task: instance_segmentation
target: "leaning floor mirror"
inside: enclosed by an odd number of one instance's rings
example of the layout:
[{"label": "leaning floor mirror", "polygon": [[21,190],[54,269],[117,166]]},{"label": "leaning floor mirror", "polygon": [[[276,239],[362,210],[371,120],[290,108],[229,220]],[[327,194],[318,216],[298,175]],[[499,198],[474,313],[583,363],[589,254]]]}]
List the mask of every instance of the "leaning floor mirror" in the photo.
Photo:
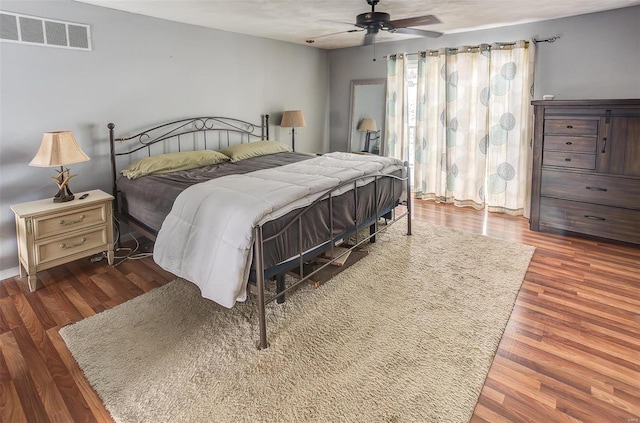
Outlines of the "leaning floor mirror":
[{"label": "leaning floor mirror", "polygon": [[374,154],[384,155],[383,135],[384,133],[385,115],[386,79],[367,79],[365,80],[351,80],[350,118],[349,131],[349,151],[354,152],[366,152]]}]

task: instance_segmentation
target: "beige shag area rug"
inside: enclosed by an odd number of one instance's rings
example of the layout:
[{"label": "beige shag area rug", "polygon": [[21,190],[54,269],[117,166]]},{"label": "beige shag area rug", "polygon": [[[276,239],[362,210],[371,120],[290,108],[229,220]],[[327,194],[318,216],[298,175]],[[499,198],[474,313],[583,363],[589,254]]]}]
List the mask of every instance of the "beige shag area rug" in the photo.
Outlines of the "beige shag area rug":
[{"label": "beige shag area rug", "polygon": [[270,348],[259,352],[254,345],[258,337],[255,302],[239,303],[231,310],[201,298],[197,287],[180,279],[97,315],[60,330],[75,359],[117,422],[468,422],[535,248],[414,221],[413,236],[406,236],[406,223],[400,222],[378,237],[378,242],[369,246],[370,254],[318,289],[306,286],[289,296],[283,305],[270,304],[267,311]]}]

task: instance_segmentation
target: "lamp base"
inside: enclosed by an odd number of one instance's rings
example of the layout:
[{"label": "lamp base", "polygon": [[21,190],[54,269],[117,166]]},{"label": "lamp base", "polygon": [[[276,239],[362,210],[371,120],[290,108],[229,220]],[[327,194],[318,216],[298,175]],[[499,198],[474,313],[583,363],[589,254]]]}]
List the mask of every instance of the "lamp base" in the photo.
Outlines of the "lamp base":
[{"label": "lamp base", "polygon": [[371,132],[367,130],[365,138],[365,142],[364,149],[361,151],[364,152],[369,153],[370,151],[370,136]]},{"label": "lamp base", "polygon": [[69,180],[73,177],[78,175],[71,175],[68,168],[61,166],[56,177],[51,178],[55,179],[59,189],[58,193],[54,196],[53,201],[55,203],[61,203],[71,201],[75,198],[68,185]]},{"label": "lamp base", "polygon": [[296,152],[295,151],[295,127],[292,127],[292,151]]},{"label": "lamp base", "polygon": [[74,200],[75,196],[73,194],[69,189],[68,186],[60,189],[56,195],[54,196],[53,201],[55,203],[61,203],[70,201]]}]

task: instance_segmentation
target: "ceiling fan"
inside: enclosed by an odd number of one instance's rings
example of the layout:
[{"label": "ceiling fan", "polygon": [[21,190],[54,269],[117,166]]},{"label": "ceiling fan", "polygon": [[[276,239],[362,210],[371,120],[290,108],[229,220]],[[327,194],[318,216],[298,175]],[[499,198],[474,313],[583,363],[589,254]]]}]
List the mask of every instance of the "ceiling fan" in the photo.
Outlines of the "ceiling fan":
[{"label": "ceiling fan", "polygon": [[412,26],[420,26],[440,23],[439,19],[432,15],[428,15],[395,20],[392,21],[390,15],[384,12],[376,12],[374,7],[378,4],[379,0],[366,0],[371,7],[371,12],[362,13],[357,16],[355,26],[365,29],[366,33],[363,45],[368,45],[373,43],[376,35],[380,30],[384,30],[395,33],[407,34],[431,37],[440,37],[442,33],[409,28]]},{"label": "ceiling fan", "polygon": [[[422,26],[440,23],[439,19],[433,15],[429,15],[392,20],[390,14],[383,12],[379,12],[375,11],[375,7],[379,2],[379,0],[366,0],[371,7],[371,11],[357,15],[355,26],[362,29],[354,29],[341,32],[342,33],[366,31],[364,39],[363,45],[369,45],[374,43],[376,34],[381,30],[395,33],[415,35],[429,37],[439,37],[443,33],[410,28],[412,26]],[[307,43],[313,43],[315,40],[307,40]],[[324,36],[334,35],[339,33],[332,33]]]}]

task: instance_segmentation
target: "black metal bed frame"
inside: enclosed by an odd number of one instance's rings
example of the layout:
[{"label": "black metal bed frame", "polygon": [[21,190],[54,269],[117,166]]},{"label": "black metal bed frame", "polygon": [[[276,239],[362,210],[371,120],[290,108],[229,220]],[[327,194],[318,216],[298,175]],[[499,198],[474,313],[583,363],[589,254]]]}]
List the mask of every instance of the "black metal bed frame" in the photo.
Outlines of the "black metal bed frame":
[{"label": "black metal bed frame", "polygon": [[[407,216],[407,235],[411,235],[411,219],[412,209],[410,191],[410,171],[408,162],[404,162],[405,174],[401,176],[390,174],[364,176],[347,181],[324,193],[311,204],[297,212],[288,224],[272,235],[264,237],[262,225],[256,225],[253,230],[254,236],[253,257],[255,289],[258,297],[259,333],[258,349],[268,348],[266,322],[266,305],[273,301],[282,302],[286,294],[314,276],[325,268],[368,241],[375,242],[376,235],[403,218]],[[123,213],[120,209],[120,200],[116,182],[117,176],[117,157],[126,156],[146,148],[150,157],[152,145],[174,139],[178,144],[178,152],[182,149],[181,138],[189,134],[203,133],[204,148],[207,148],[206,132],[214,132],[218,134],[218,144],[222,133],[228,147],[231,142],[230,134],[238,134],[240,142],[269,139],[269,115],[263,115],[260,125],[232,118],[220,117],[202,117],[183,119],[156,126],[129,137],[116,138],[114,123],[108,123],[109,132],[114,203],[114,212],[119,221],[126,223],[154,241],[157,234],[141,222]],[[312,248],[303,251],[302,228],[302,218],[316,206],[323,201],[328,201],[329,209],[329,235],[327,240]],[[295,224],[298,230],[298,253],[271,269],[265,269],[263,252],[265,244],[285,235]],[[354,227],[334,237],[334,225],[333,204],[334,194],[346,187],[350,187],[354,198]],[[359,223],[357,218],[358,212],[359,192],[364,184],[374,183],[375,214]],[[396,198],[393,180],[406,182],[406,209],[398,214],[395,210],[400,203]],[[327,250],[331,250],[330,260],[306,274],[304,263]],[[391,204],[379,204],[381,180],[391,180]],[[355,242],[340,254],[334,256],[333,250],[337,243],[355,235]],[[277,279],[277,290],[275,295],[266,299],[265,280],[275,278]],[[299,276],[288,288],[284,287],[284,273],[297,267]],[[124,152],[116,152],[116,143],[122,143],[134,140],[140,144]],[[369,227],[369,235],[361,238],[359,232]],[[386,225],[379,225],[379,221],[384,217]]]},{"label": "black metal bed frame", "polygon": [[[177,147],[177,151],[182,151],[183,139],[189,135],[203,134],[200,141],[204,150],[208,148],[207,133],[217,133],[218,149],[238,143],[232,143],[231,135],[236,135],[240,143],[263,140],[269,140],[269,114],[261,116],[261,123],[257,124],[239,119],[219,116],[185,118],[166,123],[160,124],[131,136],[115,138],[115,124],[110,122],[107,126],[109,130],[112,185],[112,193],[114,197],[114,213],[119,230],[119,222],[124,222],[148,238],[155,241],[156,233],[142,222],[132,217],[122,213],[120,207],[121,203],[116,181],[118,177],[117,164],[117,157],[128,156],[146,148],[147,156],[151,156],[152,146],[171,140],[175,140]],[[116,152],[116,143],[122,144],[128,141],[137,141],[137,146],[123,152]],[[226,141],[226,146],[221,142]],[[213,138],[209,142],[214,142]]]}]

